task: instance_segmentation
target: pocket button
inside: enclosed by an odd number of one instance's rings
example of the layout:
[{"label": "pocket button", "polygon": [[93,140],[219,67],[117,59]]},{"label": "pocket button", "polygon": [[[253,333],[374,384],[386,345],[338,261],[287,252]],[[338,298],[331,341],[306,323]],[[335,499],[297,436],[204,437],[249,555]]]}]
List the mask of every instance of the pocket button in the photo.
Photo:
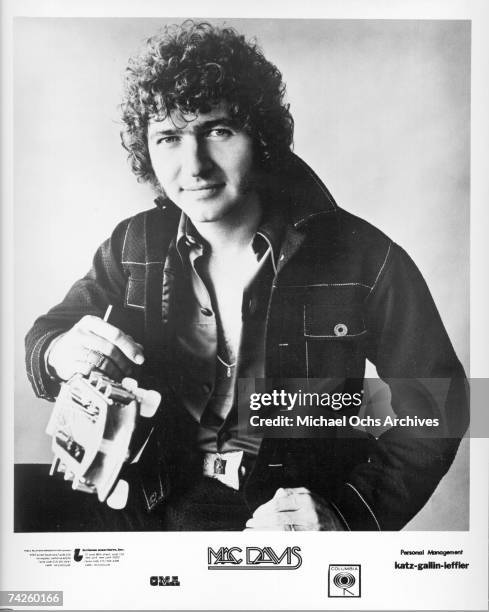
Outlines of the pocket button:
[{"label": "pocket button", "polygon": [[337,336],[343,336],[347,335],[348,331],[347,325],[343,323],[339,323],[335,325],[334,330],[334,334]]}]

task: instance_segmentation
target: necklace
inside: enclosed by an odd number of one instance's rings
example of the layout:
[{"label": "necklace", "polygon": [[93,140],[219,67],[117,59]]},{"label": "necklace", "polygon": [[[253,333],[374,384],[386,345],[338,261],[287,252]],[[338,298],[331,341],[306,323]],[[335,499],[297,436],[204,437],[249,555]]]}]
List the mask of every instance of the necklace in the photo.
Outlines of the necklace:
[{"label": "necklace", "polygon": [[218,354],[216,355],[219,362],[227,368],[226,373],[228,378],[230,378],[232,374],[231,369],[232,368],[236,365],[236,362],[235,362],[231,364],[226,363]]}]

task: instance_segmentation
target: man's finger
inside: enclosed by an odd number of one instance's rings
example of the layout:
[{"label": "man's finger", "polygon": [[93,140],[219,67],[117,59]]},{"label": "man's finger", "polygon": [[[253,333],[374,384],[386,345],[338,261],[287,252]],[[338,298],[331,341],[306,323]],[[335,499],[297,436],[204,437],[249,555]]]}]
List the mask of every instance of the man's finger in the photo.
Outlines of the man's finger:
[{"label": "man's finger", "polygon": [[109,378],[115,381],[119,382],[128,374],[122,371],[118,366],[107,357],[105,357],[99,367],[94,368],[94,370],[99,371],[106,375]]},{"label": "man's finger", "polygon": [[285,512],[285,511],[255,515],[247,522],[246,526],[253,529],[270,530],[308,530],[312,529],[315,522],[315,518],[313,512],[300,510],[300,511]]},{"label": "man's finger", "polygon": [[252,518],[248,520],[246,524],[246,528],[250,529],[254,529],[272,531],[283,531],[284,529],[283,524],[275,517],[270,517],[274,520],[261,520],[256,518]]},{"label": "man's finger", "polygon": [[281,488],[277,490],[273,498],[256,509],[253,516],[260,516],[281,511],[293,511],[311,503],[310,493],[308,489],[301,487],[296,488]]},{"label": "man's finger", "polygon": [[93,371],[103,372],[108,377],[116,381],[121,381],[125,374],[108,358],[104,356],[101,356],[102,358],[96,361],[84,358],[73,360],[72,365],[73,370],[71,374],[78,373],[87,376]]},{"label": "man's finger", "polygon": [[79,329],[90,332],[107,340],[114,345],[132,361],[140,366],[144,362],[144,358],[142,346],[134,341],[135,340],[116,327],[97,317],[87,315],[81,319],[77,325]]},{"label": "man's finger", "polygon": [[85,360],[78,360],[78,359],[73,361],[73,365],[72,365],[74,372],[74,373],[78,373],[84,375],[82,376],[87,376],[93,371],[94,367],[93,365]]},{"label": "man's finger", "polygon": [[292,492],[288,495],[283,497],[279,497],[275,499],[275,506],[276,510],[280,512],[295,511],[300,509],[304,505],[303,496],[301,496]]},{"label": "man's finger", "polygon": [[274,496],[276,498],[281,497],[285,497],[289,495],[291,495],[291,493],[298,494],[306,494],[311,495],[311,494],[310,490],[304,487],[296,487],[292,488],[288,487],[290,488],[278,488]]},{"label": "man's finger", "polygon": [[114,344],[105,338],[88,331],[82,331],[82,343],[84,348],[102,355],[113,362],[124,375],[129,375],[133,372],[134,363]]},{"label": "man's finger", "polygon": [[266,515],[275,513],[276,511],[276,501],[273,497],[272,499],[258,507],[254,512],[253,517],[258,517],[262,515]]},{"label": "man's finger", "polygon": [[299,509],[312,506],[312,499],[309,490],[303,487],[298,487],[296,488],[284,488],[278,489],[274,497],[275,507],[279,511],[290,511],[299,510]]},{"label": "man's finger", "polygon": [[310,491],[307,488],[301,487],[295,488],[279,488],[275,493],[274,497],[267,502],[258,507],[254,512],[253,517],[260,517],[280,512],[295,511],[303,508],[310,509],[313,505]]}]

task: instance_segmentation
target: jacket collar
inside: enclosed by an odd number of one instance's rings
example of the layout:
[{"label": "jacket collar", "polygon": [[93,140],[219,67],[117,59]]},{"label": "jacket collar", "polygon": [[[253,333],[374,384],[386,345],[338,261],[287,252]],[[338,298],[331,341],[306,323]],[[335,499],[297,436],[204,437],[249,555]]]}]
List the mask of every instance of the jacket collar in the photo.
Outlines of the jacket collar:
[{"label": "jacket collar", "polygon": [[289,160],[279,178],[280,185],[279,190],[279,198],[284,200],[281,206],[285,205],[287,212],[288,221],[294,228],[299,229],[304,227],[319,216],[336,212],[338,208],[332,196],[326,187],[309,165],[296,155],[292,153]]}]

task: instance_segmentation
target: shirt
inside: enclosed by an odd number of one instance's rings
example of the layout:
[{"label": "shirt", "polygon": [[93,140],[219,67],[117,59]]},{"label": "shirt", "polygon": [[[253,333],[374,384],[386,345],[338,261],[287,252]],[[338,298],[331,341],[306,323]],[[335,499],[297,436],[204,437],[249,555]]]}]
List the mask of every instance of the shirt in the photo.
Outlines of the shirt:
[{"label": "shirt", "polygon": [[182,212],[175,247],[183,263],[185,274],[182,303],[176,331],[176,350],[179,369],[182,373],[181,398],[185,407],[199,423],[198,446],[204,452],[244,451],[248,456],[256,456],[261,442],[259,437],[247,433],[246,428],[238,424],[238,407],[237,382],[239,378],[263,378],[265,354],[265,320],[272,282],[276,272],[276,266],[284,224],[279,211],[271,211],[264,218],[251,244],[257,259],[257,266],[244,290],[241,308],[241,332],[236,360],[231,363],[227,356],[218,318],[202,274],[202,263],[207,254],[205,245],[189,218]]}]

